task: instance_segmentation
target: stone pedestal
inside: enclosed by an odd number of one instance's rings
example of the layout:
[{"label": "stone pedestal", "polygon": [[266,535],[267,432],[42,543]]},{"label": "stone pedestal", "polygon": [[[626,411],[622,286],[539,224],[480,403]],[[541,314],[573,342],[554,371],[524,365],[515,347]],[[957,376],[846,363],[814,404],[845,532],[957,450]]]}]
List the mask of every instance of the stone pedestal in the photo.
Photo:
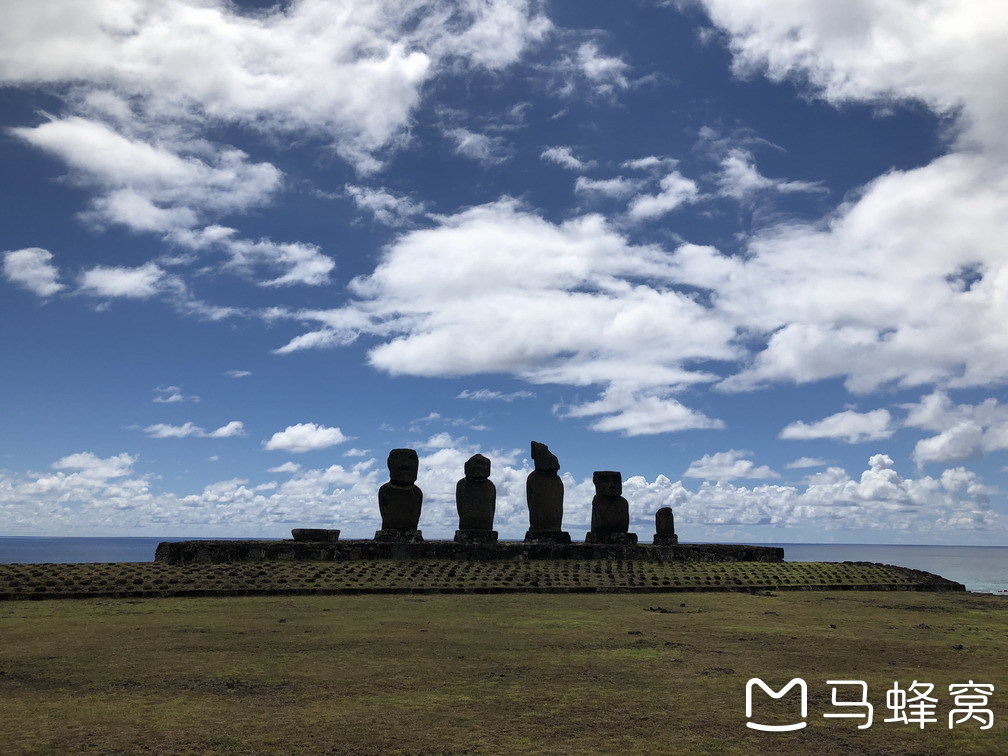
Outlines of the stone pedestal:
[{"label": "stone pedestal", "polygon": [[418,530],[394,529],[382,529],[375,532],[374,541],[397,543],[418,543],[423,542],[422,531]]},{"label": "stone pedestal", "polygon": [[653,544],[657,546],[673,546],[678,544],[678,537],[674,534],[669,535],[663,534],[655,534],[653,537]]},{"label": "stone pedestal", "polygon": [[337,529],[305,528],[296,528],[291,531],[293,539],[300,542],[322,542],[326,541],[333,542],[338,541],[341,531]]},{"label": "stone pedestal", "polygon": [[498,532],[494,530],[470,529],[460,529],[455,531],[454,540],[457,543],[498,543]]},{"label": "stone pedestal", "polygon": [[605,532],[589,531],[585,537],[585,543],[598,544],[623,545],[637,545],[638,541],[638,537],[635,533],[621,532]]},{"label": "stone pedestal", "polygon": [[528,530],[525,535],[524,542],[538,542],[567,544],[571,543],[571,538],[569,532],[557,530]]}]

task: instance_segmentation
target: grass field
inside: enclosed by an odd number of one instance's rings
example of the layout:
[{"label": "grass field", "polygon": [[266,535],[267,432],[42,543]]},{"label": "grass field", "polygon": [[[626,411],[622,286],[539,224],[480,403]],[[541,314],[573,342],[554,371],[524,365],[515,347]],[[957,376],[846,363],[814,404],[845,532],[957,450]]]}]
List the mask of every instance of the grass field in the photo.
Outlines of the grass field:
[{"label": "grass field", "polygon": [[471,593],[632,591],[637,592],[826,589],[924,590],[957,586],[927,573],[884,565],[861,563],[744,562],[667,562],[620,560],[503,560],[487,562],[441,559],[396,560],[375,559],[344,561],[285,561],[174,565],[162,563],[23,564],[0,565],[0,599],[63,597],[145,597],[297,594],[466,592]]},{"label": "grass field", "polygon": [[[790,591],[771,596],[736,593],[281,596],[0,602],[0,749],[5,753],[89,753],[590,754],[641,753],[748,754],[997,754],[1008,744],[1008,599],[964,593]],[[760,733],[745,727],[745,683],[753,676],[778,689],[795,676],[806,680],[809,692],[808,727],[793,733]],[[934,684],[937,722],[926,725],[887,723],[886,692],[897,681],[906,689],[914,680]],[[975,719],[948,729],[949,685],[970,680],[996,686],[989,703],[995,725],[984,731]],[[872,727],[858,731],[857,720],[823,718],[832,708],[826,679],[864,680],[875,711]],[[760,693],[753,718],[767,722],[796,721],[798,705],[789,695],[777,702]]]}]

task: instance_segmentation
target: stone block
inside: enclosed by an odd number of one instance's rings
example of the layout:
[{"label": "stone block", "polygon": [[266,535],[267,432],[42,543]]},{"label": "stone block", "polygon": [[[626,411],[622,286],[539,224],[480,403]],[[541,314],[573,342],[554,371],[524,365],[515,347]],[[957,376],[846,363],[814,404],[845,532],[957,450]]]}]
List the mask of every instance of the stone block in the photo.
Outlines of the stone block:
[{"label": "stone block", "polygon": [[653,544],[657,546],[673,546],[678,544],[678,537],[674,534],[669,535],[667,534],[656,534],[653,537]]},{"label": "stone block", "polygon": [[638,537],[635,533],[621,532],[589,531],[585,537],[585,543],[598,544],[621,545],[638,545]]},{"label": "stone block", "polygon": [[293,539],[300,542],[318,542],[327,541],[334,542],[339,540],[340,533],[340,529],[302,528],[296,528],[291,531]]},{"label": "stone block", "polygon": [[418,543],[423,542],[422,530],[390,529],[387,528],[376,531],[374,538],[375,541],[391,543]]},{"label": "stone block", "polygon": [[454,540],[457,543],[498,543],[498,531],[493,530],[471,529],[460,529],[455,531]]},{"label": "stone block", "polygon": [[571,538],[569,532],[558,530],[528,530],[525,535],[524,541],[528,543],[532,542],[547,543],[567,544],[571,543]]}]

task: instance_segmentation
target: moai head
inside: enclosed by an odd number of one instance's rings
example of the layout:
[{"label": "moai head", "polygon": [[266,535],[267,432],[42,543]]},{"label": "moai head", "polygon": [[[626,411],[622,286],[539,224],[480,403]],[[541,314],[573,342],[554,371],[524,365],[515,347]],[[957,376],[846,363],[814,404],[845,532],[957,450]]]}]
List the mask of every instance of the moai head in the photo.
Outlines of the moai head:
[{"label": "moai head", "polygon": [[619,497],[622,493],[622,484],[621,473],[616,471],[595,471],[593,474],[593,481],[597,495]]},{"label": "moai head", "polygon": [[490,474],[491,466],[491,461],[481,454],[476,454],[466,461],[464,468],[465,476],[469,478],[482,479],[488,479]]},{"label": "moai head", "polygon": [[550,452],[547,445],[533,441],[531,443],[531,454],[534,464],[536,470],[557,472],[560,467],[558,459],[555,455]]},{"label": "moai head", "polygon": [[656,524],[656,535],[675,535],[673,511],[670,507],[663,507],[656,511],[655,525]]},{"label": "moai head", "polygon": [[418,476],[418,455],[414,449],[403,449],[394,449],[390,451],[387,462],[391,480],[400,483],[414,484]]}]

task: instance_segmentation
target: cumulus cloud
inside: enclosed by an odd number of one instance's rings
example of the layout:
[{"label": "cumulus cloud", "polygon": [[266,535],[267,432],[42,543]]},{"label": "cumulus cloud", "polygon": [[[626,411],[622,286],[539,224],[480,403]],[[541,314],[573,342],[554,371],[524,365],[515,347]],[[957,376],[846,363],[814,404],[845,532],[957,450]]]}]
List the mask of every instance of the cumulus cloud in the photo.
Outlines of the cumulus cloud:
[{"label": "cumulus cloud", "polygon": [[252,371],[235,369],[233,370],[225,371],[225,375],[234,378],[240,378],[247,377],[252,375]]},{"label": "cumulus cloud", "polygon": [[617,431],[627,436],[648,435],[683,430],[725,427],[721,420],[709,418],[702,413],[682,405],[679,401],[660,392],[652,391],[633,391],[617,385],[606,389],[599,399],[559,410],[562,417],[586,417],[603,416],[590,425],[591,429],[598,431]]},{"label": "cumulus cloud", "polygon": [[407,197],[397,196],[383,189],[346,184],[345,189],[358,208],[369,211],[378,222],[393,227],[399,227],[408,224],[413,217],[424,214],[425,210],[423,203],[416,202]]},{"label": "cumulus cloud", "polygon": [[9,281],[22,287],[41,297],[50,296],[65,288],[59,281],[59,272],[51,262],[53,256],[50,251],[40,248],[34,247],[4,252],[3,274]]},{"label": "cumulus cloud", "polygon": [[587,169],[593,164],[591,161],[586,162],[576,157],[571,147],[565,146],[554,146],[543,150],[540,156],[542,160],[553,163],[569,170],[580,171]]},{"label": "cumulus cloud", "polygon": [[263,444],[266,450],[282,450],[299,453],[317,450],[337,445],[348,439],[338,427],[328,427],[311,423],[299,423],[277,432]]},{"label": "cumulus cloud", "polygon": [[693,461],[683,476],[709,480],[721,481],[739,478],[759,479],[764,478],[776,478],[781,477],[767,465],[757,466],[748,458],[754,453],[746,450],[729,450],[727,451],[704,455],[701,459]]},{"label": "cumulus cloud", "polygon": [[445,131],[446,135],[454,144],[455,152],[464,157],[475,160],[486,165],[493,165],[502,163],[508,160],[510,151],[505,140],[501,137],[477,133],[462,127],[456,127]]},{"label": "cumulus cloud", "polygon": [[886,409],[880,409],[861,414],[852,410],[844,411],[812,423],[797,421],[788,425],[780,431],[779,438],[797,440],[824,438],[840,440],[851,444],[884,439],[891,437],[894,431],[891,414]]},{"label": "cumulus cloud", "polygon": [[[288,462],[273,470],[290,475],[283,483],[254,484],[244,479],[220,480],[191,493],[154,493],[146,477],[133,473],[134,457],[123,453],[106,459],[85,451],[58,460],[52,472],[13,474],[0,470],[0,528],[9,533],[38,532],[40,523],[58,533],[98,534],[128,530],[158,535],[169,522],[179,535],[284,535],[293,524],[341,528],[346,537],[369,537],[381,525],[375,495],[384,478],[384,460],[366,459],[352,465],[306,469]],[[654,512],[663,505],[674,508],[678,533],[685,540],[719,539],[742,528],[766,541],[783,540],[797,527],[809,532],[887,531],[923,542],[945,543],[955,533],[1002,543],[1006,524],[989,506],[990,491],[972,472],[952,467],[936,477],[904,478],[887,455],[874,455],[860,476],[853,478],[840,468],[831,468],[800,487],[769,484],[746,487],[723,481],[705,481],[695,490],[660,474],[653,480],[631,475],[624,480],[623,491],[630,504],[632,532],[652,533]],[[518,450],[486,449],[456,438],[441,437],[421,454],[419,483],[425,494],[421,524],[427,537],[448,538],[457,526],[454,488],[466,460],[478,451],[492,459],[492,477],[498,492],[495,526],[503,538],[520,538],[529,525],[524,482],[532,467]],[[574,533],[589,530],[593,488],[590,478],[578,480],[565,472],[564,528]]]},{"label": "cumulus cloud", "polygon": [[935,435],[918,441],[913,452],[914,460],[920,465],[931,463],[976,459],[988,453],[1008,449],[1008,406],[990,398],[976,405],[956,405],[946,393],[938,391],[924,397],[917,403],[903,406],[909,411],[904,425],[939,432]]},{"label": "cumulus cloud", "polygon": [[230,421],[230,422],[214,430],[209,431],[191,422],[187,422],[181,425],[155,424],[146,427],[142,430],[151,438],[183,438],[188,437],[211,438],[227,438],[245,435],[244,426],[241,421]]},{"label": "cumulus cloud", "polygon": [[684,204],[694,202],[700,197],[699,188],[694,181],[683,176],[678,171],[673,171],[660,179],[660,191],[656,194],[641,195],[634,198],[628,206],[628,211],[631,218],[635,220],[644,220],[658,217],[674,210]]},{"label": "cumulus cloud", "polygon": [[737,148],[731,150],[721,163],[721,172],[718,178],[718,189],[720,194],[742,202],[750,200],[753,196],[762,192],[794,193],[799,192],[821,192],[825,190],[820,182],[792,181],[780,179],[772,179],[762,175],[756,168],[752,155],[746,151]]},{"label": "cumulus cloud", "polygon": [[825,467],[828,463],[827,461],[819,458],[805,457],[801,457],[785,465],[789,469],[801,469],[815,467]]},{"label": "cumulus cloud", "polygon": [[146,299],[159,293],[164,272],[154,262],[137,267],[113,267],[97,266],[87,270],[80,276],[80,290],[93,296],[109,298],[123,298]]},{"label": "cumulus cloud", "polygon": [[576,55],[576,62],[579,70],[598,94],[611,95],[617,91],[628,88],[630,84],[628,77],[630,66],[620,58],[603,55],[595,42],[586,42],[579,46]]}]

